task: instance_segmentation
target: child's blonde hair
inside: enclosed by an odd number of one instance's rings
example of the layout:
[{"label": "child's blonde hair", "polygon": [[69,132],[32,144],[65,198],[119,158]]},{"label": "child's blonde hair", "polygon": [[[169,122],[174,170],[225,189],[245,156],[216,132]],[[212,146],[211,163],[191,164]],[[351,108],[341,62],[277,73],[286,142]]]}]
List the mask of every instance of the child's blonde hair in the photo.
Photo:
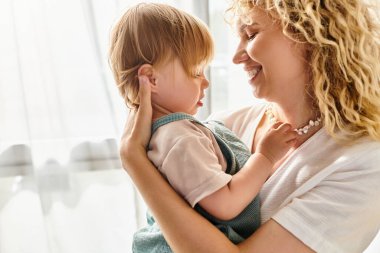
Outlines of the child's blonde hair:
[{"label": "child's blonde hair", "polygon": [[256,8],[263,10],[277,23],[281,25],[284,34],[295,42],[304,44],[307,51],[306,59],[310,64],[311,79],[312,87],[311,91],[316,106],[324,118],[324,126],[330,135],[338,139],[351,141],[364,136],[369,136],[373,139],[380,140],[380,30],[378,17],[374,15],[377,11],[365,0],[337,0],[321,1],[299,0],[233,0],[227,13],[232,15],[232,19],[241,18],[249,23],[249,14]]},{"label": "child's blonde hair", "polygon": [[138,94],[139,88],[138,77],[138,69],[144,64],[149,64],[156,66],[163,64],[177,57],[182,64],[186,73],[190,76],[196,75],[197,68],[201,65],[205,65],[211,61],[213,54],[213,43],[212,38],[205,24],[197,18],[185,12],[168,5],[153,3],[142,3],[128,9],[115,26],[112,32],[109,56],[110,63],[117,86],[128,107],[134,108],[138,108],[139,103]]}]

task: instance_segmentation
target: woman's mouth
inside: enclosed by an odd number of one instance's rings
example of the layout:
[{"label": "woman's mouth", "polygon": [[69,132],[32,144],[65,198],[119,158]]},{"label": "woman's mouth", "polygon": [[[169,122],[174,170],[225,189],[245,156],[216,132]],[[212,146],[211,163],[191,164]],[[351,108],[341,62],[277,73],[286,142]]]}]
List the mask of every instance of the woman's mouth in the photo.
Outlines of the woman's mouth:
[{"label": "woman's mouth", "polygon": [[256,67],[248,71],[247,72],[248,77],[251,83],[255,78],[256,78],[261,71],[262,70],[262,66],[257,66],[259,67]]}]

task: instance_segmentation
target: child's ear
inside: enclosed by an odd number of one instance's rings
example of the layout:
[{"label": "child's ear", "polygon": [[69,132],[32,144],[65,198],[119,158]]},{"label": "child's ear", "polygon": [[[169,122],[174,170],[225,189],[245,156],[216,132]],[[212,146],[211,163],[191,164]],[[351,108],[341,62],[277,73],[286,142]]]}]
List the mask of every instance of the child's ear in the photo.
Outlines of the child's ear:
[{"label": "child's ear", "polygon": [[154,92],[156,91],[155,72],[155,70],[152,65],[148,64],[143,64],[143,65],[139,67],[138,72],[138,76],[147,76],[151,84],[151,91]]}]

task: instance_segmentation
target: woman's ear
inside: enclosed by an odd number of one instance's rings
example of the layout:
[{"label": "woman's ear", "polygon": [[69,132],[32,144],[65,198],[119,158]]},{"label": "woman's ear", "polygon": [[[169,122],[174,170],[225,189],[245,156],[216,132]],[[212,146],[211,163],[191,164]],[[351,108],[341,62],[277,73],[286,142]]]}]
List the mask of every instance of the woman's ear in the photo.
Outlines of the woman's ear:
[{"label": "woman's ear", "polygon": [[151,85],[151,90],[154,94],[155,93],[157,89],[156,90],[155,74],[155,70],[152,65],[148,64],[143,64],[143,65],[139,67],[138,72],[138,76],[147,76]]}]

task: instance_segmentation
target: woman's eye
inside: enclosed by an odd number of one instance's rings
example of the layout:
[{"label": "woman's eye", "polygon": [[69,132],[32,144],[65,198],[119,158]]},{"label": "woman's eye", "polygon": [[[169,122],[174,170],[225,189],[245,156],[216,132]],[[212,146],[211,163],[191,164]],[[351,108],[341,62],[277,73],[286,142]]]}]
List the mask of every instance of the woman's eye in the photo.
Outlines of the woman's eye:
[{"label": "woman's eye", "polygon": [[250,41],[254,39],[256,37],[257,33],[253,33],[251,34],[247,34],[247,40]]}]

